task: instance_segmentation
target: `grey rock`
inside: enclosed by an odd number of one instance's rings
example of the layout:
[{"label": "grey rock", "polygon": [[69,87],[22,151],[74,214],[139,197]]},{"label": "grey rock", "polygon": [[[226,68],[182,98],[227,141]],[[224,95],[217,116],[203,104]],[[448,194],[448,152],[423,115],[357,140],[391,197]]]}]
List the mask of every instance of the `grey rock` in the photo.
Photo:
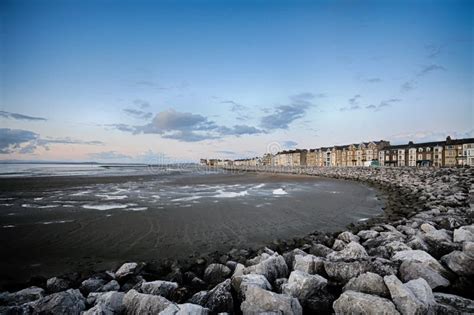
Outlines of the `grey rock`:
[{"label": "grey rock", "polygon": [[171,296],[175,291],[178,287],[178,284],[175,282],[173,282],[157,280],[157,281],[146,282],[142,282],[140,286],[140,290],[138,290],[142,293],[154,295],[160,295],[167,298],[170,298]]},{"label": "grey rock", "polygon": [[240,280],[240,285],[236,291],[237,291],[239,296],[242,300],[245,299],[245,293],[249,286],[257,286],[263,289],[268,290],[272,290],[272,286],[271,285],[268,281],[263,275],[253,274],[246,274],[248,275],[243,275]]},{"label": "grey rock", "polygon": [[427,311],[430,313],[433,311],[433,308],[436,303],[433,294],[432,290],[426,280],[419,278],[420,279],[411,280],[403,285],[408,288],[415,296],[421,303],[423,303]]},{"label": "grey rock", "polygon": [[337,239],[344,241],[346,243],[354,242],[358,242],[360,241],[360,237],[355,235],[352,233],[348,231],[344,231],[338,235]]},{"label": "grey rock", "polygon": [[395,276],[391,275],[392,276],[385,276],[384,281],[390,292],[391,298],[394,303],[401,314],[405,315],[414,314],[423,314],[427,312],[427,308],[426,308],[424,303],[422,303],[408,287],[404,286],[402,282]]},{"label": "grey rock", "polygon": [[463,226],[459,228],[454,230],[453,238],[454,242],[474,242],[474,225],[471,225],[467,226]]},{"label": "grey rock", "polygon": [[344,242],[344,241],[337,239],[336,239],[333,244],[332,249],[338,251],[339,251],[345,248],[345,247],[347,243]]},{"label": "grey rock", "polygon": [[400,264],[400,262],[390,260],[378,257],[374,257],[376,258],[371,261],[372,271],[372,272],[376,273],[382,276],[397,274]]},{"label": "grey rock", "polygon": [[474,301],[469,299],[464,298],[456,295],[435,292],[433,295],[437,303],[435,306],[436,310],[435,310],[437,314],[474,314]]},{"label": "grey rock", "polygon": [[33,304],[34,312],[38,314],[54,314],[75,315],[79,315],[85,308],[85,300],[80,291],[76,289],[70,289],[68,290],[52,294],[44,297],[37,301]]},{"label": "grey rock", "polygon": [[188,303],[184,303],[186,304],[170,304],[166,309],[159,313],[159,315],[205,315],[209,314],[209,309],[203,307],[199,305]]},{"label": "grey rock", "polygon": [[349,281],[350,279],[359,275],[366,272],[371,271],[372,267],[369,261],[365,261],[343,262],[338,262],[324,261],[324,267],[326,272],[330,278],[333,278],[338,281],[345,282]]},{"label": "grey rock", "polygon": [[286,294],[296,298],[301,302],[306,300],[319,290],[324,289],[327,285],[327,280],[319,275],[312,275],[308,273],[301,271],[296,270],[291,273],[287,283],[282,286],[282,293]]},{"label": "grey rock", "polygon": [[364,247],[357,242],[353,241],[351,241],[346,245],[344,249],[332,253],[327,255],[327,259],[332,261],[349,260],[355,259],[368,258],[368,255]]},{"label": "grey rock", "polygon": [[390,295],[389,291],[383,279],[380,275],[371,272],[367,272],[349,280],[349,282],[344,286],[343,291],[354,291],[386,297],[389,297]]},{"label": "grey rock", "polygon": [[301,255],[297,255],[294,257],[293,270],[299,270],[310,274],[314,274],[319,273],[323,270],[324,266],[323,259],[310,254],[308,254],[303,256]]},{"label": "grey rock", "polygon": [[333,307],[336,314],[344,314],[377,315],[381,314],[388,315],[394,315],[399,314],[394,305],[390,300],[377,296],[359,292],[351,291],[346,291],[334,302]]},{"label": "grey rock", "polygon": [[274,291],[278,293],[282,293],[283,285],[287,283],[288,281],[288,279],[286,278],[279,278],[275,280],[274,289],[275,289]]},{"label": "grey rock", "polygon": [[223,282],[219,284],[212,289],[208,291],[202,291],[197,293],[190,298],[189,303],[198,304],[204,307],[209,309],[211,313],[228,312],[232,312],[233,306],[233,298],[231,292],[231,281],[232,280],[228,279]]},{"label": "grey rock", "polygon": [[30,302],[38,300],[44,297],[44,290],[38,287],[32,286],[33,287],[26,288],[16,292],[10,293],[7,292],[0,294],[0,305],[19,305]]},{"label": "grey rock", "polygon": [[129,315],[152,314],[157,314],[165,309],[172,303],[165,298],[161,296],[145,294],[139,292],[133,289],[129,290],[123,298],[124,313]]},{"label": "grey rock", "polygon": [[392,258],[393,261],[398,261],[402,262],[407,261],[417,261],[422,263],[426,266],[429,266],[441,274],[446,274],[447,270],[433,257],[425,251],[417,250],[409,250],[405,251],[401,251],[396,253]]},{"label": "grey rock", "polygon": [[117,280],[118,278],[119,280],[128,276],[137,274],[140,268],[140,267],[137,263],[133,262],[129,262],[131,263],[125,263],[115,272],[115,276]]},{"label": "grey rock", "polygon": [[120,314],[123,310],[124,306],[123,305],[123,300],[125,293],[121,292],[115,292],[111,291],[113,292],[109,292],[101,293],[96,299],[95,306],[83,313],[83,315],[109,315]]},{"label": "grey rock", "polygon": [[361,230],[363,231],[358,231],[360,232],[356,235],[361,238],[364,242],[365,241],[369,239],[372,239],[378,236],[379,234],[379,232],[372,230]]},{"label": "grey rock", "polygon": [[106,283],[104,279],[96,278],[89,278],[91,279],[87,279],[82,282],[80,288],[81,291],[86,293],[87,294],[90,292],[99,292],[100,290],[105,284]]},{"label": "grey rock", "polygon": [[310,254],[320,257],[325,257],[333,251],[332,249],[322,244],[313,244],[309,251]]},{"label": "grey rock", "polygon": [[205,281],[211,284],[215,284],[219,283],[223,281],[229,276],[230,276],[231,272],[230,268],[222,264],[221,264],[213,263],[215,264],[211,264],[205,269],[204,276],[204,281]]},{"label": "grey rock", "polygon": [[457,274],[463,276],[467,276],[474,275],[474,257],[460,251],[454,251],[442,257],[441,261],[446,264],[449,268],[451,270]]},{"label": "grey rock", "polygon": [[114,291],[118,291],[120,288],[120,284],[115,280],[111,280],[99,289],[102,292]]},{"label": "grey rock", "polygon": [[275,253],[275,254],[263,260],[257,264],[244,269],[244,274],[248,274],[252,273],[259,274],[263,275],[271,284],[278,278],[287,277],[288,273],[288,268],[284,259],[282,256]]},{"label": "grey rock", "polygon": [[440,287],[446,287],[450,285],[450,281],[445,277],[437,270],[433,268],[428,264],[421,262],[413,260],[407,260],[402,263],[400,267],[400,273],[401,279],[405,282],[416,279],[421,278],[425,279],[428,283],[432,289]]},{"label": "grey rock", "polygon": [[61,278],[55,277],[52,278],[48,279],[46,284],[48,293],[49,292],[54,293],[66,290],[70,287],[70,282],[67,280]]},{"label": "grey rock", "polygon": [[251,286],[247,289],[245,301],[241,305],[241,310],[244,315],[253,315],[265,313],[270,314],[295,315],[302,315],[302,309],[300,304],[296,298],[289,297],[289,296],[268,291],[256,286]]},{"label": "grey rock", "polygon": [[296,249],[286,252],[282,255],[284,258],[287,265],[288,266],[293,266],[294,262],[294,259],[296,255],[304,256],[308,255],[307,253],[302,250],[297,248],[298,249]]}]

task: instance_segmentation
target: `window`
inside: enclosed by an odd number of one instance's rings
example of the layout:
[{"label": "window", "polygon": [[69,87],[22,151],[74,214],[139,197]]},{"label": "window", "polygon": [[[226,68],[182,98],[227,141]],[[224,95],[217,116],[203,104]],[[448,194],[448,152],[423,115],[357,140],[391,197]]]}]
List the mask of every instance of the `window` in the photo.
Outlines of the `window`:
[{"label": "window", "polygon": [[418,151],[419,152],[423,152],[423,148],[419,148]]},{"label": "window", "polygon": [[429,148],[426,148],[426,151],[429,152],[431,151],[431,148],[427,147]]},{"label": "window", "polygon": [[418,154],[418,160],[422,160],[422,154]]}]

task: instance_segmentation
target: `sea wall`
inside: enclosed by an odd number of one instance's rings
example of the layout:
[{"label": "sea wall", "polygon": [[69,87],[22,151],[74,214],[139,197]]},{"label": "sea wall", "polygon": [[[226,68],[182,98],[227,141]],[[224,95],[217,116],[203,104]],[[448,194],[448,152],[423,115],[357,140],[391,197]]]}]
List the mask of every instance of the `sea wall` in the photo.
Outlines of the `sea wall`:
[{"label": "sea wall", "polygon": [[[220,312],[254,314],[265,312],[285,314],[317,313],[412,314],[429,314],[474,313],[474,227],[472,223],[474,195],[474,169],[390,168],[316,168],[312,169],[287,169],[279,171],[359,181],[378,187],[386,195],[386,206],[384,215],[335,234],[315,232],[303,238],[272,243],[256,252],[248,249],[234,249],[227,253],[219,253],[206,257],[196,257],[180,262],[171,262],[158,266],[132,262],[126,263],[117,270],[84,275],[64,275],[35,283],[25,290],[0,293],[0,313],[27,314],[58,312],[65,314],[121,314],[159,313],[168,314],[203,314]],[[274,169],[247,169],[231,169],[230,171],[278,171]]]}]

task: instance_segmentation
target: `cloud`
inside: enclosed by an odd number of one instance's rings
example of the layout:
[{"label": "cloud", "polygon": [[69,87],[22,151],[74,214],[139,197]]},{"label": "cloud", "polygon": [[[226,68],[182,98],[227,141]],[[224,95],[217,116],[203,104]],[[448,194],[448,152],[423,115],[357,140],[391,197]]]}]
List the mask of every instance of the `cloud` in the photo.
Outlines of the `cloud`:
[{"label": "cloud", "polygon": [[246,120],[250,119],[250,116],[247,114],[249,110],[249,108],[236,102],[232,100],[226,100],[219,102],[222,104],[230,104],[231,106],[230,110],[238,115],[237,116],[236,118],[239,120]]},{"label": "cloud", "polygon": [[428,54],[427,57],[430,58],[434,58],[438,56],[442,51],[442,50],[444,47],[444,45],[434,44],[427,44],[429,45],[425,45],[425,49],[426,49]]},{"label": "cloud", "polygon": [[339,108],[339,111],[343,112],[346,111],[350,111],[362,109],[361,108],[359,104],[359,101],[361,97],[361,95],[357,94],[356,96],[355,94],[352,98],[348,99],[348,101],[350,105],[349,107],[343,107]]},{"label": "cloud", "polygon": [[413,80],[412,80],[404,82],[401,86],[401,90],[404,92],[408,92],[415,89],[416,88],[416,84],[417,82]]},{"label": "cloud", "polygon": [[109,127],[113,127],[111,128],[116,129],[125,132],[133,132],[135,131],[135,127],[130,125],[120,123],[118,124],[107,124],[104,126]]},{"label": "cloud", "polygon": [[434,64],[430,64],[432,65],[423,66],[421,70],[418,72],[417,76],[424,76],[432,72],[439,71],[446,71],[446,68],[440,65]]},{"label": "cloud", "polygon": [[21,114],[4,111],[0,111],[0,116],[5,118],[18,120],[37,121],[44,121],[48,120],[46,118],[30,116]]},{"label": "cloud", "polygon": [[373,77],[375,78],[369,78],[365,81],[367,82],[372,83],[378,83],[382,82],[382,79],[377,77]]},{"label": "cloud", "polygon": [[424,130],[413,132],[395,134],[390,136],[390,139],[393,139],[392,143],[407,143],[410,141],[418,142],[441,141],[445,140],[447,136],[452,136],[450,137],[454,139],[467,138],[474,138],[474,129],[470,130],[466,130],[461,132],[457,131],[450,130],[438,131],[430,131]]},{"label": "cloud", "polygon": [[287,105],[283,105],[277,106],[271,109],[264,109],[264,112],[269,114],[262,117],[260,123],[263,128],[268,130],[283,129],[288,129],[290,124],[294,121],[305,116],[307,109],[312,106],[311,100],[315,98],[315,95],[311,93],[301,93],[296,95],[290,96],[291,104]]},{"label": "cloud", "polygon": [[376,105],[372,104],[370,105],[368,105],[364,108],[369,109],[375,109],[378,107]]},{"label": "cloud", "polygon": [[393,105],[395,103],[401,102],[403,100],[396,98],[392,98],[390,99],[382,100],[378,105],[370,104],[372,105],[368,105],[364,108],[369,109],[371,109],[375,111],[379,111],[387,107],[389,107]]},{"label": "cloud", "polygon": [[133,103],[137,106],[142,109],[148,108],[150,107],[150,103],[149,102],[144,100],[136,99]]},{"label": "cloud", "polygon": [[358,94],[348,100],[349,102],[349,104],[353,105],[353,106],[358,104],[359,100],[361,97],[362,96]]},{"label": "cloud", "polygon": [[98,160],[127,160],[132,158],[131,156],[120,153],[116,151],[106,151],[102,152],[90,153],[88,155],[91,159]]},{"label": "cloud", "polygon": [[39,134],[29,131],[25,130],[4,128],[0,128],[0,154],[7,154],[12,153],[18,151],[27,146],[30,142],[34,141],[39,138]]},{"label": "cloud", "polygon": [[149,119],[151,118],[153,114],[150,112],[146,112],[141,110],[128,108],[123,110],[128,115],[138,119]]},{"label": "cloud", "polygon": [[282,142],[282,146],[284,149],[288,149],[296,147],[299,144],[296,142],[291,140],[287,140]]},{"label": "cloud", "polygon": [[68,145],[72,144],[89,145],[103,145],[104,143],[100,141],[88,141],[69,138],[41,138],[39,134],[31,131],[18,129],[0,128],[0,154],[8,154],[17,152],[22,154],[29,153],[33,153],[39,146],[49,151],[49,146],[55,144],[61,144]]}]

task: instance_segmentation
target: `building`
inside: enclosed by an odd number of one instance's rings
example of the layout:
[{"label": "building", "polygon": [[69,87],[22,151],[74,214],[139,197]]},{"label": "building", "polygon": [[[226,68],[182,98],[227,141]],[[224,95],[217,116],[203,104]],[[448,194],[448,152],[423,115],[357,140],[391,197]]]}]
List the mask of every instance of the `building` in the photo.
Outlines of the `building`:
[{"label": "building", "polygon": [[462,161],[464,166],[467,166],[474,167],[474,139],[466,139],[465,143],[463,143],[463,159]]}]

